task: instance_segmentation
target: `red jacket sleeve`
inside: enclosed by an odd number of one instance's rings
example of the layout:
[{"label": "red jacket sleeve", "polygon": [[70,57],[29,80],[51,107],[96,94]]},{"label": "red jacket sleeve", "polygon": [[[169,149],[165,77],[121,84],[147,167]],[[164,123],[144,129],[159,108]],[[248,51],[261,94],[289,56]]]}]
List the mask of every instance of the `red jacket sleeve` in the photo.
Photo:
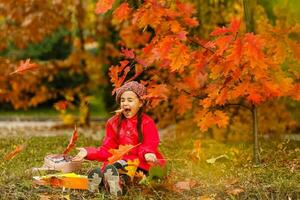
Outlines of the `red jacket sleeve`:
[{"label": "red jacket sleeve", "polygon": [[145,160],[144,155],[147,153],[152,153],[156,154],[157,150],[158,152],[159,138],[158,131],[153,120],[152,119],[150,120],[146,120],[148,121],[144,123],[142,128],[143,130],[143,141],[139,148],[139,159],[141,160]]},{"label": "red jacket sleeve", "polygon": [[115,131],[112,126],[111,122],[109,120],[106,125],[106,134],[101,146],[97,148],[93,147],[85,147],[86,151],[87,149],[87,154],[86,159],[91,160],[96,160],[102,162],[107,160],[112,154],[110,153],[109,152],[110,149],[116,149],[118,146],[118,142],[117,135]]}]

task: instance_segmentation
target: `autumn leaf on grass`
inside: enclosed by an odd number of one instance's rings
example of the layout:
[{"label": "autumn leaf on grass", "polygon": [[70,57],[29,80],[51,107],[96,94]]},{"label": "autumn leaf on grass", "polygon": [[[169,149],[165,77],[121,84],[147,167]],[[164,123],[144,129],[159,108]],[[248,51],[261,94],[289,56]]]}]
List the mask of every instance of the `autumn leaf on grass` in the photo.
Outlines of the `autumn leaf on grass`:
[{"label": "autumn leaf on grass", "polygon": [[239,195],[239,194],[244,192],[244,189],[240,188],[235,188],[231,189],[229,189],[225,192],[228,194],[233,195]]},{"label": "autumn leaf on grass", "polygon": [[175,188],[174,188],[175,190],[180,192],[181,191],[186,190],[190,190],[198,183],[194,180],[189,180],[191,179],[184,181],[180,181],[175,184]]},{"label": "autumn leaf on grass", "polygon": [[135,145],[126,144],[128,145],[119,145],[119,148],[117,149],[110,149],[109,151],[112,155],[112,156],[108,158],[109,164],[112,164],[117,161],[122,159],[123,156],[139,145],[140,145],[140,143],[134,146]]},{"label": "autumn leaf on grass", "polygon": [[136,159],[132,161],[130,160],[127,161],[127,166],[124,168],[128,171],[127,172],[126,174],[131,178],[132,181],[136,173],[137,168],[140,162],[139,163],[139,159]]},{"label": "autumn leaf on grass", "polygon": [[98,0],[97,4],[96,5],[95,13],[98,14],[102,14],[106,12],[110,9],[111,9],[113,4],[115,0]]},{"label": "autumn leaf on grass", "polygon": [[63,154],[65,155],[69,153],[75,145],[75,143],[77,140],[78,139],[77,126],[75,125],[74,131],[67,147],[64,151]]},{"label": "autumn leaf on grass", "polygon": [[218,160],[222,158],[228,159],[230,158],[226,155],[224,154],[217,157],[214,157],[206,160],[207,163],[213,164]]},{"label": "autumn leaf on grass", "polygon": [[25,61],[21,61],[19,67],[13,72],[9,74],[12,75],[18,73],[23,73],[23,72],[35,69],[38,67],[36,63],[30,63],[30,59],[28,59],[24,62]]},{"label": "autumn leaf on grass", "polygon": [[7,162],[8,161],[12,159],[19,153],[22,151],[23,151],[24,147],[24,145],[19,145],[21,146],[18,146],[12,151],[5,155],[4,158]]}]

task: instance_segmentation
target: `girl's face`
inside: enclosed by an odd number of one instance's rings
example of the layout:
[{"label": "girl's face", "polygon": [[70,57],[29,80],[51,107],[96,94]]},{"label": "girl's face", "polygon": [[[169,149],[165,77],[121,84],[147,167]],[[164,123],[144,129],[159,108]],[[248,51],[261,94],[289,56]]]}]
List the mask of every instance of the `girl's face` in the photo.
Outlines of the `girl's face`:
[{"label": "girl's face", "polygon": [[121,109],[123,109],[122,113],[123,113],[125,117],[129,119],[130,118],[134,117],[142,106],[143,106],[143,103],[133,91],[126,91],[121,95],[120,102]]}]

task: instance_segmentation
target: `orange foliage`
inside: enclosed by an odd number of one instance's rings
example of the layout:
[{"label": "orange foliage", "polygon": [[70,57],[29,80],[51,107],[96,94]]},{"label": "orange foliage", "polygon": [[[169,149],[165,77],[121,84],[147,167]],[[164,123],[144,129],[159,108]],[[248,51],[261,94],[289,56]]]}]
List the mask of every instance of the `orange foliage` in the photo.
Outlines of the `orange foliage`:
[{"label": "orange foliage", "polygon": [[[152,38],[142,46],[136,47],[130,46],[130,52],[134,52],[136,56],[127,56],[143,66],[143,70],[148,74],[150,80],[147,84],[148,95],[144,98],[152,99],[150,105],[154,107],[159,105],[161,101],[171,97],[174,108],[181,115],[189,110],[193,111],[195,120],[203,132],[212,126],[225,127],[229,122],[229,118],[225,111],[219,110],[226,106],[243,102],[244,106],[249,108],[253,105],[257,105],[284,96],[290,96],[297,100],[296,90],[297,80],[291,78],[281,67],[282,62],[273,59],[272,54],[273,50],[268,43],[266,35],[240,32],[241,20],[233,20],[228,27],[217,28],[210,34],[212,38],[205,41],[195,35],[188,35],[190,28],[199,24],[193,17],[195,10],[192,4],[177,1],[168,4],[164,1],[146,1],[135,10],[126,6],[126,10],[131,10],[132,15],[124,14],[127,24],[124,29],[139,27],[142,32],[147,32],[147,27],[151,27],[154,33]],[[125,68],[122,63],[120,68],[111,67],[110,75],[115,87],[119,87],[126,79],[133,80],[129,75],[133,68]],[[128,39],[122,36],[122,45],[127,43]],[[297,49],[298,45],[292,42],[292,49]]]},{"label": "orange foliage", "polygon": [[127,145],[120,145],[118,149],[110,149],[109,151],[112,155],[112,156],[108,158],[109,165],[110,164],[112,164],[117,161],[122,159],[122,157],[132,150],[134,148],[140,145],[140,144],[135,145],[135,146],[129,144]]}]

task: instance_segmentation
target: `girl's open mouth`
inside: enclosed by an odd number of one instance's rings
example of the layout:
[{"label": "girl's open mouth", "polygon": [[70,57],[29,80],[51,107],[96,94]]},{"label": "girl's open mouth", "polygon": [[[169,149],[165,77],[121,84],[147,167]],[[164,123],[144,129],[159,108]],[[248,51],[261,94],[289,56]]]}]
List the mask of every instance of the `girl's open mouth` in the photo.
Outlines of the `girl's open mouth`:
[{"label": "girl's open mouth", "polygon": [[125,111],[123,112],[127,113],[130,112],[131,109],[127,108],[123,110]]}]

